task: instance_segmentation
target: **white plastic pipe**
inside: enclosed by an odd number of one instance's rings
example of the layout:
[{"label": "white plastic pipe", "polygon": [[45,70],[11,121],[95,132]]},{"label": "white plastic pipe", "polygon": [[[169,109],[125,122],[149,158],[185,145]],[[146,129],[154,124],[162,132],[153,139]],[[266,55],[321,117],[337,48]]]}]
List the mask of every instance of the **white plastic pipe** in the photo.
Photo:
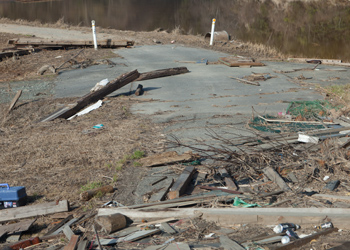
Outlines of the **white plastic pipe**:
[{"label": "white plastic pipe", "polygon": [[210,46],[214,45],[213,44],[214,38],[215,25],[216,19],[214,19],[216,18],[212,19],[212,26],[211,31]]},{"label": "white plastic pipe", "polygon": [[94,47],[96,51],[97,49],[97,44],[96,31],[95,24],[95,20],[92,20],[91,24],[92,22],[92,31],[93,35]]}]

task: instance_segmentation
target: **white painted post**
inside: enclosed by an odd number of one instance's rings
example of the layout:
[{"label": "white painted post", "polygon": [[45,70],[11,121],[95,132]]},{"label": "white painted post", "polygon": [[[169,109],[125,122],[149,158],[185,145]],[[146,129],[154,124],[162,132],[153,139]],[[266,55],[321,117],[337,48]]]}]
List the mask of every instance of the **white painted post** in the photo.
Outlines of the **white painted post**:
[{"label": "white painted post", "polygon": [[212,26],[211,31],[210,46],[214,45],[213,44],[214,37],[215,25],[216,19],[214,19],[216,18],[212,19]]},{"label": "white painted post", "polygon": [[91,24],[92,22],[92,31],[93,35],[94,47],[96,51],[97,49],[97,42],[96,33],[95,24],[95,20],[92,20]]}]

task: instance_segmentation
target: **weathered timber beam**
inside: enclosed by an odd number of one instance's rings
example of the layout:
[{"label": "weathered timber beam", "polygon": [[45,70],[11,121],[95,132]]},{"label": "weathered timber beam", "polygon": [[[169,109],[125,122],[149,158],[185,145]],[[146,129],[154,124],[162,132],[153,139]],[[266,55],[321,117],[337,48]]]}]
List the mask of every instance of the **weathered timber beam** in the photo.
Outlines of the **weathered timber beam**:
[{"label": "weathered timber beam", "polygon": [[137,80],[137,81],[141,81],[146,80],[157,78],[164,77],[181,74],[186,73],[187,73],[190,71],[186,68],[188,67],[175,67],[177,68],[172,68],[157,70],[143,73],[142,72]]},{"label": "weathered timber beam", "polygon": [[183,194],[184,194],[192,178],[192,177],[196,170],[194,166],[187,166],[171,188],[169,193],[168,194],[168,198],[170,199],[174,199],[179,197]]},{"label": "weathered timber beam", "polygon": [[68,211],[69,209],[68,201],[66,200],[62,200],[64,201],[46,203],[35,205],[19,207],[15,208],[7,209],[0,210],[0,222],[3,222],[18,219],[33,217],[41,215],[44,215]]},{"label": "weathered timber beam", "polygon": [[325,218],[330,219],[335,226],[343,228],[350,229],[350,225],[348,221],[350,218],[350,209],[334,208],[253,208],[255,209],[247,208],[181,208],[163,209],[147,211],[140,209],[112,208],[102,208],[98,210],[98,215],[106,215],[116,213],[120,213],[132,219],[157,219],[173,217],[184,218],[202,214],[202,217],[207,220],[216,222],[219,226],[231,226],[234,224],[262,224],[267,225],[293,221],[293,223],[301,225],[315,225],[323,223]]},{"label": "weathered timber beam", "polygon": [[75,114],[87,106],[101,99],[102,99],[109,94],[119,89],[138,78],[140,74],[137,70],[134,70],[134,71],[124,74],[115,79],[104,87],[97,91],[88,94],[81,98],[75,106],[62,114],[56,118],[62,118],[67,119]]}]

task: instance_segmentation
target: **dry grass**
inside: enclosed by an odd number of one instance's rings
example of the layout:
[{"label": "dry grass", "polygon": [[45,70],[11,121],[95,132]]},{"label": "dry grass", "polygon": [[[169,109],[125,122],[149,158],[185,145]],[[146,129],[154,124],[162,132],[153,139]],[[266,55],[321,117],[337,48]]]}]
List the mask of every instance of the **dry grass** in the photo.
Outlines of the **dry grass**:
[{"label": "dry grass", "polygon": [[[125,98],[113,98],[100,108],[88,114],[69,121],[63,120],[56,120],[52,122],[40,123],[33,122],[55,110],[65,103],[72,103],[73,99],[40,100],[19,104],[7,118],[1,115],[0,138],[0,147],[1,155],[0,160],[2,181],[14,186],[22,185],[26,187],[28,195],[41,197],[45,200],[62,199],[77,200],[81,186],[91,182],[111,183],[117,187],[125,181],[132,188],[133,182],[138,183],[137,175],[129,177],[132,179],[123,179],[124,173],[142,170],[132,166],[132,162],[126,162],[125,167],[122,171],[116,168],[117,162],[126,155],[130,155],[137,150],[142,151],[148,154],[163,150],[159,143],[161,127],[153,125],[146,119],[131,115],[129,108],[132,102]],[[1,104],[0,109],[2,115],[8,107],[8,104]],[[93,129],[94,124],[104,124],[104,129]],[[125,193],[133,191],[127,189]]]}]

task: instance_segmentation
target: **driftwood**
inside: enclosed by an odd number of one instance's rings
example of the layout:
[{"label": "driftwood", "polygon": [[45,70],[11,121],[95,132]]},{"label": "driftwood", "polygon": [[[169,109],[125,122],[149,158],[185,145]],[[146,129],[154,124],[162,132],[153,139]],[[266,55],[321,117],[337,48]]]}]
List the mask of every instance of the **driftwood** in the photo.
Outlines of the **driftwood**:
[{"label": "driftwood", "polygon": [[91,190],[86,191],[80,194],[80,197],[82,201],[87,201],[94,197],[95,195],[99,194],[103,195],[107,193],[112,193],[114,192],[114,188],[112,186],[108,185],[106,186],[105,186]]}]

